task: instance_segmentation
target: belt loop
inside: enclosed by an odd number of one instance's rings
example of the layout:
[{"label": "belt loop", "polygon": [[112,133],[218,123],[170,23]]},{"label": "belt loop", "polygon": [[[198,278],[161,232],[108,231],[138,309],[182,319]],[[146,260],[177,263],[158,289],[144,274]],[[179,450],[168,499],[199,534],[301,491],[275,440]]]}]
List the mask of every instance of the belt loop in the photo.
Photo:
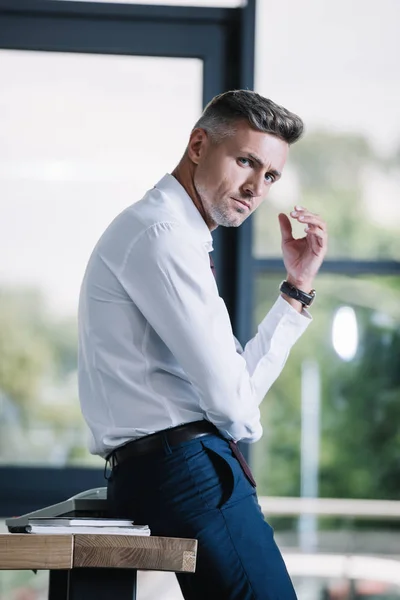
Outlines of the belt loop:
[{"label": "belt loop", "polygon": [[[113,452],[106,456],[103,474],[104,477],[108,482],[111,476],[112,472],[112,471],[118,463],[116,455]],[[108,471],[107,467],[109,467],[109,472],[106,471]]]},{"label": "belt loop", "polygon": [[167,434],[164,432],[162,436],[162,440],[163,446],[165,453],[169,455],[172,454],[172,450],[169,444]]},{"label": "belt loop", "polygon": [[109,473],[107,471],[107,467],[108,467],[110,463],[109,458],[110,460],[110,455],[108,455],[105,459],[104,469],[103,474],[104,480],[105,478],[108,482],[109,481],[111,474],[111,469]]}]

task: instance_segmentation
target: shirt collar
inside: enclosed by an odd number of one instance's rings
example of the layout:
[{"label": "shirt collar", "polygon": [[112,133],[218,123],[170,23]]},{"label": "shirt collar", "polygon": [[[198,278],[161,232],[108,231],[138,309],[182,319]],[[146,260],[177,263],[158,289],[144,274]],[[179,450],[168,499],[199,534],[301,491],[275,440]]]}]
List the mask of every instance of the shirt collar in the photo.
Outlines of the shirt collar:
[{"label": "shirt collar", "polygon": [[181,184],[172,175],[167,173],[155,186],[159,191],[168,193],[169,196],[173,196],[176,208],[187,224],[195,233],[206,247],[208,252],[213,251],[213,241],[211,233],[208,227],[193,201]]}]

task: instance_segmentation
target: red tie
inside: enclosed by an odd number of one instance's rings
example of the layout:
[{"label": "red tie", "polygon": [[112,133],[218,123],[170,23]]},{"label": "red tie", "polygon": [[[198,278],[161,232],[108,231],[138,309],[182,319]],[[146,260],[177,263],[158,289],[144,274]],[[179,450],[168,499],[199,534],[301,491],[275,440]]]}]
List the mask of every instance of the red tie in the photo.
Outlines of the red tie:
[{"label": "red tie", "polygon": [[209,255],[210,261],[210,267],[213,274],[216,279],[216,271],[214,262],[211,256],[212,255]]},{"label": "red tie", "polygon": [[[250,468],[238,446],[236,442],[232,440],[228,440],[228,442],[232,452],[240,464],[244,473],[252,485],[256,488],[256,483]],[[213,259],[210,254],[210,267],[215,278],[216,278],[216,271]]]},{"label": "red tie", "polygon": [[246,476],[254,488],[257,485],[253,476],[250,468],[238,446],[236,441],[229,440],[229,445],[233,453],[237,459],[241,466]]}]

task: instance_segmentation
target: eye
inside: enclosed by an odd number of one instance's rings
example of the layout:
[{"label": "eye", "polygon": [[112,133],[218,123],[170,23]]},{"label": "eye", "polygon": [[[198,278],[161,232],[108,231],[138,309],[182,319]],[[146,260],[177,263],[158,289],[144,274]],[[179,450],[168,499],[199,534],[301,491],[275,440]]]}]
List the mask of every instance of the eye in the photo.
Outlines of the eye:
[{"label": "eye", "polygon": [[266,173],[265,178],[266,182],[269,183],[273,183],[275,181],[275,177],[274,175],[270,173]]},{"label": "eye", "polygon": [[238,160],[239,163],[244,166],[249,166],[251,167],[253,163],[252,162],[250,159],[243,157],[239,157]]}]

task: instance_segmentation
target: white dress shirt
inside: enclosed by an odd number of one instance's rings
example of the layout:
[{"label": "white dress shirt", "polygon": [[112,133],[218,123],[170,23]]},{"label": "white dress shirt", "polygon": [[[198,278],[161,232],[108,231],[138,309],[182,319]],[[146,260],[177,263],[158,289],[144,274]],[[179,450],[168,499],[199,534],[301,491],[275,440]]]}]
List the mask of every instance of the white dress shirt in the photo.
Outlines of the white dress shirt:
[{"label": "white dress shirt", "polygon": [[82,412],[92,434],[91,452],[105,456],[114,448],[132,439],[164,429],[205,418],[214,423],[225,437],[253,442],[262,436],[259,406],[265,395],[282,370],[292,346],[311,321],[307,312],[299,313],[280,297],[259,326],[257,334],[243,349],[234,337],[225,303],[219,295],[215,279],[210,268],[209,253],[212,249],[212,239],[209,229],[189,196],[173,176],[167,174],[144,198],[119,214],[103,234],[90,257],[81,288],[79,307],[79,392]]}]

